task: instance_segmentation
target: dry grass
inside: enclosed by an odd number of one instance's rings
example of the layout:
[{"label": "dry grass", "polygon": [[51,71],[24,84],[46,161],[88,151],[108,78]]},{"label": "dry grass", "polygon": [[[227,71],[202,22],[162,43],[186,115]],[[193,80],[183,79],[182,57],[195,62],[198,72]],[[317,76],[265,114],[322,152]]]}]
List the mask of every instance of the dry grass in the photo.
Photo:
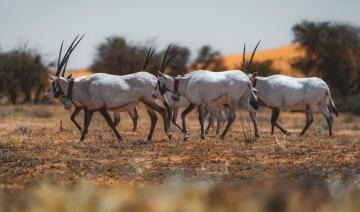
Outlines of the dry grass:
[{"label": "dry grass", "polygon": [[[0,187],[4,194],[0,201],[3,206],[10,207],[7,203],[15,202],[20,206],[36,210],[37,206],[47,211],[70,200],[70,206],[65,203],[64,210],[88,202],[101,212],[108,203],[117,209],[124,209],[142,206],[157,210],[173,209],[176,205],[194,207],[200,211],[205,211],[217,201],[221,207],[247,208],[253,207],[257,210],[261,210],[268,206],[278,195],[288,197],[285,201],[286,209],[298,207],[303,198],[307,199],[312,192],[322,197],[324,202],[317,202],[315,197],[305,200],[318,207],[332,208],[336,202],[346,198],[340,207],[360,207],[350,198],[359,198],[360,160],[359,117],[343,114],[335,120],[335,136],[329,140],[327,136],[327,128],[320,114],[315,115],[315,121],[306,136],[300,138],[294,133],[299,133],[305,122],[304,113],[281,113],[280,123],[295,135],[283,137],[277,130],[274,136],[270,135],[270,110],[262,109],[258,114],[261,137],[255,141],[249,142],[244,141],[242,126],[238,118],[224,141],[209,135],[204,143],[199,143],[199,127],[196,113],[191,114],[189,122],[191,136],[189,142],[183,142],[181,133],[175,131],[172,141],[168,141],[162,127],[162,122],[160,118],[154,135],[153,144],[142,145],[141,141],[146,136],[149,125],[149,117],[141,109],[138,132],[131,132],[132,124],[127,114],[123,114],[120,130],[125,139],[121,148],[114,146],[115,138],[99,115],[95,115],[84,145],[79,147],[74,145],[79,137],[79,133],[69,120],[70,113],[58,105],[38,105],[34,106],[1,106],[0,111],[5,116],[0,116]],[[53,115],[46,118],[33,115],[36,110],[47,111]],[[288,184],[279,193],[277,189],[279,180],[282,184]],[[173,188],[174,180],[179,187]],[[63,130],[59,131],[61,119]],[[90,183],[79,183],[82,179]],[[77,120],[82,121],[82,113]],[[191,201],[195,201],[197,205],[193,206]],[[55,201],[48,203],[49,198]],[[121,201],[113,203],[114,199]],[[341,191],[343,195],[337,196]],[[22,133],[25,128],[27,133]]]}]

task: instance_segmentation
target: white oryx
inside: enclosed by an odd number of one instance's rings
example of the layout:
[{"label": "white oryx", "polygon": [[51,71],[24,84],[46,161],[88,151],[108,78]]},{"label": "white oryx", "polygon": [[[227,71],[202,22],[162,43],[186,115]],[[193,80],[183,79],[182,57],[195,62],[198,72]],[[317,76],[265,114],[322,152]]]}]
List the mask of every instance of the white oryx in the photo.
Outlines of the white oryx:
[{"label": "white oryx", "polygon": [[[76,117],[83,108],[79,105],[73,102],[71,102],[75,107],[75,109],[71,115],[71,120],[77,128],[77,129],[81,131],[82,129],[82,127],[77,123],[76,118]],[[133,124],[133,129],[131,130],[136,131],[137,129],[137,125],[138,115],[137,108],[136,108],[129,110],[128,113],[132,120]],[[49,100],[55,97],[55,95],[54,91],[51,86],[47,91],[45,96],[47,100]],[[120,122],[121,119],[120,114],[119,112],[114,112],[114,124],[116,128]],[[71,109],[67,103],[68,100],[64,94],[60,95],[62,96],[59,96],[60,101],[65,105],[65,109]],[[86,77],[87,76],[83,76],[79,77],[73,79],[76,81],[78,81]]]},{"label": "white oryx", "polygon": [[[204,104],[211,104],[228,105],[229,109],[229,115],[227,124],[221,136],[223,140],[236,117],[236,110],[239,100],[241,101],[242,105],[246,107],[252,119],[255,130],[255,135],[259,137],[256,120],[256,113],[254,108],[257,108],[257,99],[253,91],[251,82],[248,76],[240,70],[234,70],[218,72],[213,72],[205,70],[198,70],[186,76],[182,76],[174,78],[165,74],[160,71],[158,77],[158,85],[154,91],[155,97],[158,89],[164,89],[172,91],[174,93],[173,98],[177,99],[182,96],[189,100],[190,104],[187,109],[183,111],[181,115],[183,128],[184,140],[186,140],[189,136],[186,126],[185,117],[190,112],[197,106],[199,113],[199,119],[201,130],[200,138],[202,141],[205,137],[204,122]],[[253,52],[250,62],[251,64],[257,47],[259,43],[258,43]]]},{"label": "white oryx", "polygon": [[[84,127],[80,139],[81,144],[84,139],[94,112],[99,111],[103,116],[115,134],[118,140],[122,140],[122,136],[118,132],[107,111],[119,112],[128,111],[136,107],[141,102],[145,104],[147,111],[151,118],[151,125],[149,133],[145,141],[151,141],[152,135],[157,121],[157,117],[154,110],[160,113],[163,117],[165,130],[170,140],[171,136],[166,109],[156,104],[155,100],[152,96],[152,92],[155,88],[157,84],[157,77],[149,73],[144,71],[122,76],[113,75],[102,73],[94,74],[79,80],[69,77],[65,77],[59,76],[61,71],[65,72],[66,63],[71,53],[80,41],[82,37],[74,44],[78,37],[77,36],[69,48],[60,62],[62,45],[60,49],[57,72],[55,76],[51,76],[52,84],[51,88],[57,95],[66,94],[66,97],[76,104],[84,108]],[[164,69],[172,58],[167,61],[165,56],[160,70]],[[148,57],[151,50],[149,50],[145,64],[147,64],[153,52]]]},{"label": "white oryx", "polygon": [[317,77],[297,78],[281,75],[275,75],[267,77],[258,77],[256,73],[248,75],[252,80],[253,86],[257,91],[256,95],[264,104],[272,109],[271,126],[272,126],[271,133],[272,135],[274,132],[274,126],[278,127],[283,134],[290,134],[287,130],[281,127],[277,122],[280,113],[280,109],[306,110],[306,124],[300,135],[304,134],[310,126],[313,121],[313,111],[318,108],[320,109],[327,121],[329,129],[329,136],[332,136],[332,128],[333,118],[331,112],[333,112],[338,115],[337,109],[332,99],[328,85],[324,81]]}]

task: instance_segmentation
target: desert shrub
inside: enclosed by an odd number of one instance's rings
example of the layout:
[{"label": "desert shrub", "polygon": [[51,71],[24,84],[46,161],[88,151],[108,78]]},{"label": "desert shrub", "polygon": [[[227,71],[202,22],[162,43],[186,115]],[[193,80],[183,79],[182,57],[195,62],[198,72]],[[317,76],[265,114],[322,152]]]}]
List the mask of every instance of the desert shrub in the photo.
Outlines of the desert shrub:
[{"label": "desert shrub", "polygon": [[341,102],[340,106],[341,110],[343,110],[356,114],[360,114],[360,96],[358,95],[350,95],[345,98],[344,101]]}]

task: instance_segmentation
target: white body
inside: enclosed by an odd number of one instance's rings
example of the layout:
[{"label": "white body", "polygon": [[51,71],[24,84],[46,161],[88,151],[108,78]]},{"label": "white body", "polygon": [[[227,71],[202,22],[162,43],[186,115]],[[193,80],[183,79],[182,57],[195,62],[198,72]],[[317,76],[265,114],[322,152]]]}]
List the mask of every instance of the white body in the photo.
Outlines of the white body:
[{"label": "white body", "polygon": [[336,107],[331,97],[328,85],[321,79],[316,77],[300,78],[296,78],[283,75],[275,75],[267,77],[254,77],[250,75],[254,82],[257,93],[258,98],[268,106],[273,109],[273,114],[271,120],[272,128],[271,133],[274,134],[274,126],[277,126],[284,134],[290,134],[287,130],[283,128],[276,122],[281,109],[305,110],[307,119],[306,124],[300,135],[304,134],[310,126],[313,121],[313,111],[319,109],[323,114],[328,124],[329,130],[329,136],[332,136],[332,126],[333,118],[331,112],[338,114]]},{"label": "white body", "polygon": [[287,109],[302,110],[308,105],[313,109],[324,106],[329,104],[331,100],[330,91],[327,85],[324,81],[319,78],[315,77],[303,78],[296,78],[283,75],[275,75],[268,77],[256,77],[257,82],[255,87],[258,91],[257,94],[258,98],[262,100],[267,106]]},{"label": "white body", "polygon": [[[104,111],[122,112],[132,110],[141,102],[145,104],[148,112],[151,118],[151,128],[147,140],[151,140],[152,135],[157,119],[154,109],[155,110],[163,115],[165,131],[170,138],[171,134],[168,130],[169,127],[166,116],[166,110],[155,103],[155,100],[152,96],[152,92],[155,88],[157,84],[157,78],[153,75],[147,72],[138,72],[136,73],[122,76],[99,73],[84,77],[76,78],[74,81],[71,98],[75,105],[88,111]],[[66,94],[68,90],[70,79],[65,77],[51,77],[54,83],[59,85],[63,93]],[[50,87],[46,95],[48,98],[52,96],[53,89]],[[82,136],[81,141],[87,132],[87,127]]]},{"label": "white body", "polygon": [[[232,70],[220,72],[213,72],[205,70],[199,70],[179,78],[179,84],[178,91],[179,95],[186,98],[193,105],[199,106],[199,113],[200,117],[199,120],[203,120],[203,105],[216,105],[218,106],[229,105],[229,118],[228,123],[221,137],[224,138],[225,134],[235,118],[236,114],[236,108],[239,101],[245,106],[251,115],[256,130],[256,135],[258,135],[254,108],[250,104],[250,96],[256,102],[256,97],[252,89],[250,78],[240,70]],[[174,90],[174,80],[173,78],[163,74],[160,78],[160,82],[166,86],[170,90]],[[200,122],[202,127],[201,138],[203,139],[204,132],[203,123]],[[184,116],[187,114],[182,114],[183,124],[183,129],[185,126]],[[184,134],[184,138],[187,139],[187,133],[185,128]]]},{"label": "white body", "polygon": [[[95,110],[104,107],[109,111],[122,112],[135,108],[141,99],[151,99],[152,91],[156,85],[157,81],[155,76],[146,72],[139,72],[137,73],[121,76],[102,73],[93,74],[87,77],[76,78],[74,84],[72,97],[75,105],[82,108],[85,107],[89,110]],[[59,83],[62,89],[66,91],[68,84],[66,78],[59,78]]]}]

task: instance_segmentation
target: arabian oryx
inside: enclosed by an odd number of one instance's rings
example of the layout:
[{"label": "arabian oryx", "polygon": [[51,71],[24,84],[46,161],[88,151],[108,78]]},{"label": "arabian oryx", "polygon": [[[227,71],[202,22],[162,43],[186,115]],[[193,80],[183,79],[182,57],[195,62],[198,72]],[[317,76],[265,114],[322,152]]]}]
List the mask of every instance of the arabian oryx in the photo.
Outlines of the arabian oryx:
[{"label": "arabian oryx", "polygon": [[[74,44],[78,37],[76,37],[60,62],[62,46],[61,44],[58,62],[58,68],[55,76],[51,76],[52,84],[52,88],[55,92],[66,94],[66,98],[68,98],[77,105],[84,109],[84,127],[80,139],[80,143],[82,143],[88,131],[88,128],[94,112],[99,111],[103,116],[115,134],[119,141],[123,138],[118,132],[107,111],[119,112],[128,111],[136,107],[141,102],[145,104],[147,111],[151,118],[151,125],[149,133],[145,141],[151,141],[152,135],[157,121],[157,117],[154,110],[160,113],[163,118],[165,131],[170,139],[171,137],[166,109],[156,104],[154,98],[152,98],[152,92],[157,84],[157,78],[153,75],[143,71],[132,74],[121,76],[113,75],[102,73],[94,74],[79,80],[69,77],[61,77],[59,75],[70,55],[81,39]],[[165,61],[165,57],[162,64],[162,69],[166,67],[164,65],[170,61]],[[151,54],[149,58],[150,49],[145,60],[150,60]]]},{"label": "arabian oryx", "polygon": [[[81,108],[81,105],[77,105],[73,102],[71,102],[75,107],[75,109],[71,115],[71,120],[77,128],[77,129],[81,131],[82,129],[82,127],[77,123],[76,118],[76,117],[83,108]],[[136,107],[128,111],[129,116],[131,117],[133,124],[133,129],[131,130],[135,131],[137,130],[137,126],[138,114],[137,109]],[[121,119],[120,114],[119,112],[114,112],[114,124],[116,128],[120,122]],[[59,97],[61,102],[65,105],[65,109],[70,109],[68,104],[67,102],[68,100],[64,94],[63,94]],[[53,88],[52,90],[50,87],[46,93],[46,98],[49,100],[53,98],[54,96]],[[86,77],[87,76],[83,76],[79,77],[73,79],[76,81],[78,81]]]},{"label": "arabian oryx", "polygon": [[[259,137],[256,120],[257,99],[253,91],[250,79],[246,74],[239,70],[233,70],[218,72],[213,72],[205,70],[199,70],[185,76],[181,76],[174,78],[163,73],[164,72],[159,72],[158,79],[158,85],[154,91],[154,94],[158,92],[157,89],[164,89],[172,91],[174,93],[173,98],[178,99],[181,95],[190,101],[190,105],[181,114],[183,128],[184,140],[186,140],[189,136],[186,126],[185,117],[190,112],[197,106],[199,113],[199,119],[201,130],[200,138],[202,141],[205,137],[204,122],[204,105],[209,104],[228,105],[229,109],[229,115],[227,124],[221,136],[223,140],[236,117],[236,110],[239,100],[248,110],[254,124],[255,131],[255,135]],[[254,54],[259,43],[258,43],[253,52],[251,60],[252,61]]]},{"label": "arabian oryx", "polygon": [[329,87],[324,81],[317,77],[297,78],[281,75],[275,75],[267,77],[259,77],[255,73],[249,75],[252,80],[253,86],[257,91],[257,96],[264,104],[272,109],[271,126],[272,126],[271,133],[273,135],[275,126],[280,129],[283,134],[290,134],[287,130],[281,127],[277,122],[280,113],[280,109],[284,109],[305,110],[306,114],[306,124],[300,135],[304,135],[307,130],[313,122],[313,111],[318,108],[320,109],[327,121],[329,129],[329,136],[332,136],[332,128],[333,118],[331,112],[333,112],[338,115],[337,109],[331,97]]},{"label": "arabian oryx", "polygon": [[[67,98],[64,92],[63,93],[61,89],[56,88],[56,86],[52,85],[47,91],[45,95],[45,99],[49,100],[55,97],[55,98],[59,98],[62,103],[64,104],[66,109],[71,109],[71,104],[74,104],[75,108],[71,116],[71,120],[77,128],[77,129],[81,131],[82,127],[78,124],[75,118],[83,108],[82,109],[82,105],[76,104],[76,102],[71,101],[71,98]],[[136,108],[135,108],[128,111],[129,114],[132,119],[133,123],[133,131],[137,131],[137,125],[138,113]],[[114,112],[114,122],[115,128],[120,122],[120,115],[118,112]],[[69,52],[65,62],[63,65],[63,70],[65,70],[71,52]],[[74,77],[74,81],[79,81],[86,77],[87,76],[83,76],[75,78]],[[58,58],[58,69],[60,66],[60,58]],[[65,71],[62,71],[61,76],[62,77],[64,77]],[[56,76],[57,76],[61,73],[57,71]],[[70,74],[68,77],[70,80],[72,77]],[[78,42],[82,39],[84,35],[83,35]],[[75,41],[76,40],[71,44],[73,45]],[[62,43],[61,47],[61,49],[63,45]],[[75,46],[72,48],[75,49]]]}]

